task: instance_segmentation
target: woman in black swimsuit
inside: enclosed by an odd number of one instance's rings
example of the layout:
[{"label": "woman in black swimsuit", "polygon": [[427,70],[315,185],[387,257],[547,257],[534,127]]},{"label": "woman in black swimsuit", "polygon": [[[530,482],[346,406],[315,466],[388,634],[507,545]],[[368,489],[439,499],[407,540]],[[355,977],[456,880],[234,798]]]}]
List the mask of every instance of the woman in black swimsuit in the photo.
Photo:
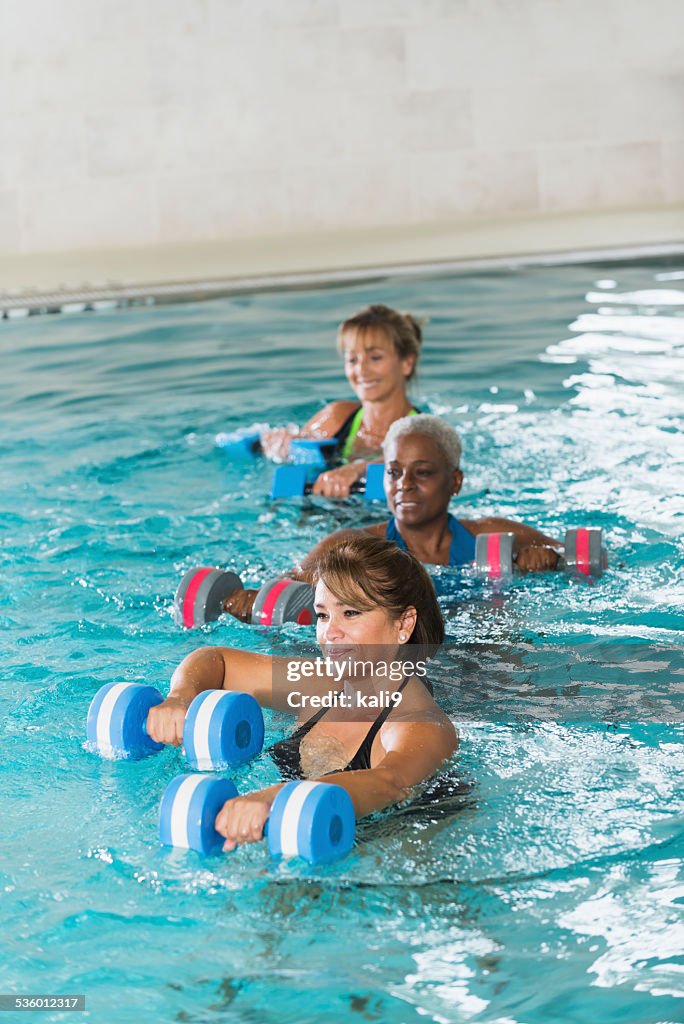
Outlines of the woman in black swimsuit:
[{"label": "woman in black swimsuit", "polygon": [[[412,555],[381,539],[355,535],[327,552],[315,568],[317,636],[323,657],[316,659],[285,659],[225,648],[202,648],[189,655],[174,672],[169,698],[149,712],[148,731],[153,740],[180,745],[185,714],[191,700],[202,690],[217,688],[250,692],[263,706],[299,712],[298,727],[292,736],[271,747],[269,752],[285,778],[310,778],[332,782],[348,790],[358,818],[405,798],[411,788],[430,776],[457,748],[457,736],[452,723],[434,702],[426,675],[427,658],[443,640],[444,627],[432,584],[424,568]],[[260,840],[274,799],[282,784],[229,800],[218,814],[215,827],[226,838],[225,849]]]},{"label": "woman in black swimsuit", "polygon": [[388,429],[395,420],[416,411],[407,397],[407,385],[415,373],[422,342],[422,332],[419,323],[409,314],[404,314],[378,303],[365,308],[343,322],[338,333],[338,347],[344,358],[345,374],[358,399],[331,402],[299,429],[280,428],[264,432],[260,439],[263,452],[270,458],[287,459],[291,439],[295,437],[319,439],[337,439],[337,459],[344,465],[323,472],[314,484],[313,493],[334,498],[348,497],[352,484],[364,477],[368,461],[382,461],[381,446]]}]

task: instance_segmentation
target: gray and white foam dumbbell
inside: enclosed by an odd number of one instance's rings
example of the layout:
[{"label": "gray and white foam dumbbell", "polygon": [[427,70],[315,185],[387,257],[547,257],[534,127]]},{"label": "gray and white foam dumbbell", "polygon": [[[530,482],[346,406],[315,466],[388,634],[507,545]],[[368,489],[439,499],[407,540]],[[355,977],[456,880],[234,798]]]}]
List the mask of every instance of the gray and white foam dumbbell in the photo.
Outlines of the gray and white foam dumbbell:
[{"label": "gray and white foam dumbbell", "polygon": [[242,581],[235,573],[213,567],[193,567],[184,574],[174,596],[174,617],[178,623],[186,628],[197,628],[219,618],[223,611],[224,602],[236,591],[243,589]]},{"label": "gray and white foam dumbbell", "polygon": [[[603,545],[601,528],[574,528],[566,531],[559,567],[577,575],[599,577],[607,566],[607,556]],[[476,548],[475,563],[477,570],[493,578],[507,577],[513,573],[515,565],[513,554],[515,534],[511,532],[481,534],[476,537]]]},{"label": "gray and white foam dumbbell", "polygon": [[[201,567],[188,570],[182,578],[174,598],[174,619],[185,628],[198,628],[219,618],[223,613],[226,600],[235,592],[243,589],[242,581],[235,573],[214,568]],[[256,596],[251,615],[251,622],[258,625],[277,626],[290,622],[309,626],[314,620],[314,591],[310,584],[287,579],[276,578],[264,583]]]},{"label": "gray and white foam dumbbell", "polygon": [[265,626],[280,625],[286,622],[292,622],[301,625],[311,625],[315,617],[313,587],[308,583],[279,578],[270,580],[260,588],[254,603],[251,615],[251,623]]}]

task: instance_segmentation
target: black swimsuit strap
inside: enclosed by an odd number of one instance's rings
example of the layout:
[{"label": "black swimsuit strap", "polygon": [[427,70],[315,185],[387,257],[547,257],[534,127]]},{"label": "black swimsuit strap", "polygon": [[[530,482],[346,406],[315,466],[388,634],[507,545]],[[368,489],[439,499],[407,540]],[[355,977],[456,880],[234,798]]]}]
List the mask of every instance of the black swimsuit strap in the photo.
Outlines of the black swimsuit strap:
[{"label": "black swimsuit strap", "polygon": [[[323,707],[296,729],[288,738],[289,741],[299,740],[306,736],[313,726],[319,722],[331,708]],[[386,707],[381,712],[379,716],[375,719],[361,745],[367,742],[369,736],[373,740],[389,715],[399,703],[399,699],[395,699]],[[405,674],[396,693],[401,693],[411,679]]]},{"label": "black swimsuit strap", "polygon": [[298,727],[287,739],[290,742],[301,739],[308,733],[311,729],[325,714],[330,709],[326,707],[323,707]]},{"label": "black swimsuit strap", "polygon": [[[335,440],[337,441],[340,449],[342,449],[350,432],[352,425],[357,414],[363,403],[359,403],[356,407],[345,420],[334,435]],[[419,414],[421,411],[417,406],[411,406],[412,413]]]},{"label": "black swimsuit strap", "polygon": [[[323,707],[303,723],[288,737],[274,744],[269,748],[269,752],[284,776],[301,777],[300,745],[303,739],[324,716],[330,708]],[[356,752],[345,767],[345,771],[364,769],[370,769],[371,749],[375,738],[391,713],[400,701],[399,697],[384,708],[371,725]],[[401,684],[396,692],[400,694],[408,684],[411,677],[404,675]]]},{"label": "black swimsuit strap", "polygon": [[334,435],[335,440],[337,441],[340,449],[343,447],[351,429],[352,424],[361,406],[361,402],[357,406],[345,420]]},{"label": "black swimsuit strap", "polygon": [[[367,755],[368,764],[370,765],[370,752],[375,738],[393,710],[397,707],[400,702],[400,698],[396,698],[386,707],[385,707],[374,721],[355,754],[350,761],[347,767],[349,769],[365,751]],[[404,690],[411,678],[405,674],[401,684],[396,692],[399,694]]]}]

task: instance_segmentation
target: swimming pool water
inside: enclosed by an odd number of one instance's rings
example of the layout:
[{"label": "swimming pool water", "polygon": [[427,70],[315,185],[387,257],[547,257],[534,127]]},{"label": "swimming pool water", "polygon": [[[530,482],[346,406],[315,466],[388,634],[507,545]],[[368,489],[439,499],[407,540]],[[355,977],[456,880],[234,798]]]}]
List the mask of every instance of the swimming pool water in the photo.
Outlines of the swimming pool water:
[{"label": "swimming pool water", "polygon": [[[0,712],[2,832],[0,993],[85,993],[90,1021],[297,1021],[672,1022],[682,1017],[682,715],[678,696],[683,675],[684,280],[681,262],[663,260],[377,279],[328,289],[247,295],[212,302],[1,322],[0,611],[3,672]],[[99,686],[113,680],[147,681],[164,689],[177,662],[198,643],[223,643],[257,650],[296,649],[312,635],[289,626],[277,634],[228,620],[191,635],[177,629],[171,615],[171,597],[184,570],[197,562],[230,565],[252,583],[282,570],[334,526],[383,516],[359,504],[269,503],[270,465],[260,461],[231,464],[214,445],[215,433],[253,422],[301,422],[329,399],[349,396],[333,341],[337,322],[369,301],[381,301],[429,318],[415,401],[453,423],[463,436],[465,485],[453,511],[470,517],[490,513],[520,518],[559,536],[571,525],[602,525],[612,564],[602,580],[587,585],[559,576],[528,577],[497,588],[462,572],[452,582],[457,599],[444,602],[452,650],[434,672],[438,697],[461,727],[462,746],[447,774],[454,790],[449,799],[424,797],[361,825],[354,854],[327,868],[271,863],[262,845],[211,861],[157,846],[156,815],[162,786],[185,765],[175,749],[138,763],[104,762],[82,749],[88,703]],[[271,780],[269,764],[259,761],[235,773],[239,789]],[[281,736],[286,718],[273,715],[266,725]],[[40,1020],[77,1019],[45,1012]]]}]

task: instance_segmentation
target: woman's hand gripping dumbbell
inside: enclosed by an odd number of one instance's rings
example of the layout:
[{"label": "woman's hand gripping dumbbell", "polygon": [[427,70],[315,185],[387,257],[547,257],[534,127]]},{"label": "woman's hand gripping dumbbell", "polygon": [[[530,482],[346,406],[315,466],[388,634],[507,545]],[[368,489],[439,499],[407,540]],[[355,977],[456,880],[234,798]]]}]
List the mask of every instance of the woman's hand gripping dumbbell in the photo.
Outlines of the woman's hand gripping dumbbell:
[{"label": "woman's hand gripping dumbbell", "polygon": [[258,590],[244,590],[241,578],[232,572],[209,567],[194,567],[185,572],[174,597],[174,617],[178,623],[186,628],[197,628],[217,619],[227,611],[244,621],[263,626],[279,626],[286,622],[308,625],[312,624],[315,618],[313,605],[314,593],[310,584],[289,579],[276,578],[268,581]]},{"label": "woman's hand gripping dumbbell", "polygon": [[263,714],[257,701],[249,694],[213,688],[202,692],[189,703],[171,694],[166,700],[153,686],[114,682],[103,686],[93,698],[88,713],[86,733],[88,746],[104,757],[140,758],[160,750],[165,745],[183,745],[187,761],[195,770],[206,771],[240,764],[259,753],[263,747],[264,729]]},{"label": "woman's hand gripping dumbbell", "polygon": [[233,850],[241,843],[258,841],[266,836],[270,854],[275,857],[300,857],[313,864],[330,862],[344,856],[353,846],[355,831],[355,815],[351,797],[341,786],[317,781],[296,781],[240,797],[231,780],[186,773],[173,779],[166,788],[161,801],[159,817],[160,840],[165,845],[194,850],[204,855]]},{"label": "woman's hand gripping dumbbell", "polygon": [[479,534],[476,538],[476,553],[475,564],[478,571],[494,578],[511,575],[516,568],[521,571],[565,570],[578,575],[599,577],[607,566],[607,557],[602,541],[602,530],[598,528],[579,528],[566,530],[564,545],[555,547],[548,545],[527,545],[515,550],[516,536],[511,532]]}]

